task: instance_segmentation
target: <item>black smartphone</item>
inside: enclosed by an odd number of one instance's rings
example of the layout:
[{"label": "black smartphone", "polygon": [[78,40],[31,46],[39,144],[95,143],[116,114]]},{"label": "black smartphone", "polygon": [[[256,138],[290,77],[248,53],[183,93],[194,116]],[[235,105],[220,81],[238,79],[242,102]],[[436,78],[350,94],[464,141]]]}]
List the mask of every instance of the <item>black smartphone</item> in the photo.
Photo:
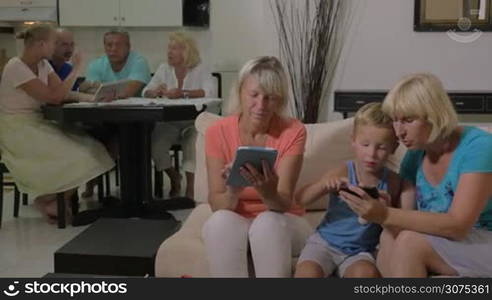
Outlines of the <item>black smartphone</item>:
[{"label": "black smartphone", "polygon": [[378,199],[379,197],[379,192],[377,188],[375,187],[361,187],[369,196],[375,199]]},{"label": "black smartphone", "polygon": [[[359,187],[362,189],[371,197],[375,199],[378,199],[379,197],[379,192],[377,188],[375,187]],[[347,187],[343,187],[339,190],[344,191],[358,197],[360,196],[354,192]]]}]

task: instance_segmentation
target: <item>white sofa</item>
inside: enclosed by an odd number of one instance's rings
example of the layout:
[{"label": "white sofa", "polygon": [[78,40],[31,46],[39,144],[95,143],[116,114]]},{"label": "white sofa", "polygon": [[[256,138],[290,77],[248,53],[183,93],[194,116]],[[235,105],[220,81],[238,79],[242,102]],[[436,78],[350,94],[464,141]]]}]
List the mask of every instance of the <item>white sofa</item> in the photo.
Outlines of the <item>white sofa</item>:
[{"label": "white sofa", "polygon": [[[212,212],[207,202],[207,194],[208,194],[204,147],[204,133],[207,127],[220,117],[216,115],[204,112],[198,117],[195,123],[198,133],[196,149],[195,197],[198,204],[193,210],[179,231],[162,243],[156,256],[155,267],[155,276],[160,277],[179,277],[183,276],[202,277],[209,277],[204,245],[201,236],[201,230],[203,225]],[[298,184],[300,186],[319,178],[326,170],[354,157],[350,143],[350,138],[354,119],[347,119],[328,123],[312,124],[306,125],[307,133],[307,138],[304,161]],[[326,206],[326,200],[321,199],[310,207],[304,218],[315,228],[324,214],[324,210]],[[387,163],[389,168],[396,170],[405,150],[400,147]]]}]

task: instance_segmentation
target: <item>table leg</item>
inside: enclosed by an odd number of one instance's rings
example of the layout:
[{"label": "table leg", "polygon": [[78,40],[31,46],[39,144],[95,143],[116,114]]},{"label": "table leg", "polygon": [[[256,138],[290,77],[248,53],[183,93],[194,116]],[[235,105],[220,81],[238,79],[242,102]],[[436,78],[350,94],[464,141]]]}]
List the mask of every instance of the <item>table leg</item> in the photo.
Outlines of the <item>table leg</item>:
[{"label": "table leg", "polygon": [[141,212],[142,204],[151,200],[151,189],[150,136],[151,124],[147,123],[124,123],[120,125],[120,136],[119,140],[120,156],[120,179],[121,199],[127,210],[130,215],[139,215]]},{"label": "table leg", "polygon": [[136,217],[154,219],[173,219],[174,217],[166,211],[165,203],[162,201],[153,201],[152,194],[151,163],[151,137],[152,123],[138,122],[134,123],[123,123],[119,124],[119,158],[121,202],[107,201],[102,209],[93,211],[87,211],[79,213],[74,223],[82,225],[95,221],[98,217],[106,217],[121,218]]}]

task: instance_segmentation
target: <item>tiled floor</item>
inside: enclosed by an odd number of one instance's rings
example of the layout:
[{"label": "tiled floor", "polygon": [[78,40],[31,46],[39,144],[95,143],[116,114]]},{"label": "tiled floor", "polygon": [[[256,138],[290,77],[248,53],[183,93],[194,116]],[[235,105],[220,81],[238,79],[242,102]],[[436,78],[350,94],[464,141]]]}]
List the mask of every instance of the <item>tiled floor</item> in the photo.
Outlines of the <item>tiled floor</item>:
[{"label": "tiled floor", "polygon": [[[59,229],[54,225],[50,225],[43,219],[38,211],[33,207],[31,198],[28,206],[21,205],[19,218],[13,218],[13,191],[6,189],[4,196],[3,219],[0,231],[0,277],[40,277],[49,272],[53,272],[53,253],[59,248],[86,228],[88,226],[75,227],[69,226],[64,229]],[[191,210],[174,211],[170,212],[179,220],[185,220]],[[96,202],[92,199],[81,199],[81,208],[93,206]],[[118,192],[113,187],[113,195]],[[165,181],[165,187],[170,186]]]}]

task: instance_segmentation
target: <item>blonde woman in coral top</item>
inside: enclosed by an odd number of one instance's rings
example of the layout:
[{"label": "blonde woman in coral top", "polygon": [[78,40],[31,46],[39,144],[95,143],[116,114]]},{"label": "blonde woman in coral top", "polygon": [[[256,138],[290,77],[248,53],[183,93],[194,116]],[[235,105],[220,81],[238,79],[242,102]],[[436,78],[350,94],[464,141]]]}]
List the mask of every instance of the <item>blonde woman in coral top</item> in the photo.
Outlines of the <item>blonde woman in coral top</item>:
[{"label": "blonde woman in coral top", "polygon": [[[283,116],[288,98],[286,75],[280,62],[275,57],[259,57],[246,63],[240,72],[239,78],[229,103],[232,114],[213,124],[206,132],[206,153],[209,193],[209,200],[213,213],[204,226],[202,234],[204,239],[211,276],[219,277],[248,277],[248,244],[250,246],[256,277],[290,277],[292,268],[291,263],[292,256],[299,253],[312,230],[306,221],[300,216],[305,212],[294,204],[293,195],[302,165],[306,134],[305,127],[300,121]],[[248,164],[242,167],[241,175],[253,186],[244,188],[237,188],[226,185],[226,179],[235,155],[236,149],[240,146],[263,146],[277,149],[278,156],[272,170],[265,162],[261,171]]]}]

